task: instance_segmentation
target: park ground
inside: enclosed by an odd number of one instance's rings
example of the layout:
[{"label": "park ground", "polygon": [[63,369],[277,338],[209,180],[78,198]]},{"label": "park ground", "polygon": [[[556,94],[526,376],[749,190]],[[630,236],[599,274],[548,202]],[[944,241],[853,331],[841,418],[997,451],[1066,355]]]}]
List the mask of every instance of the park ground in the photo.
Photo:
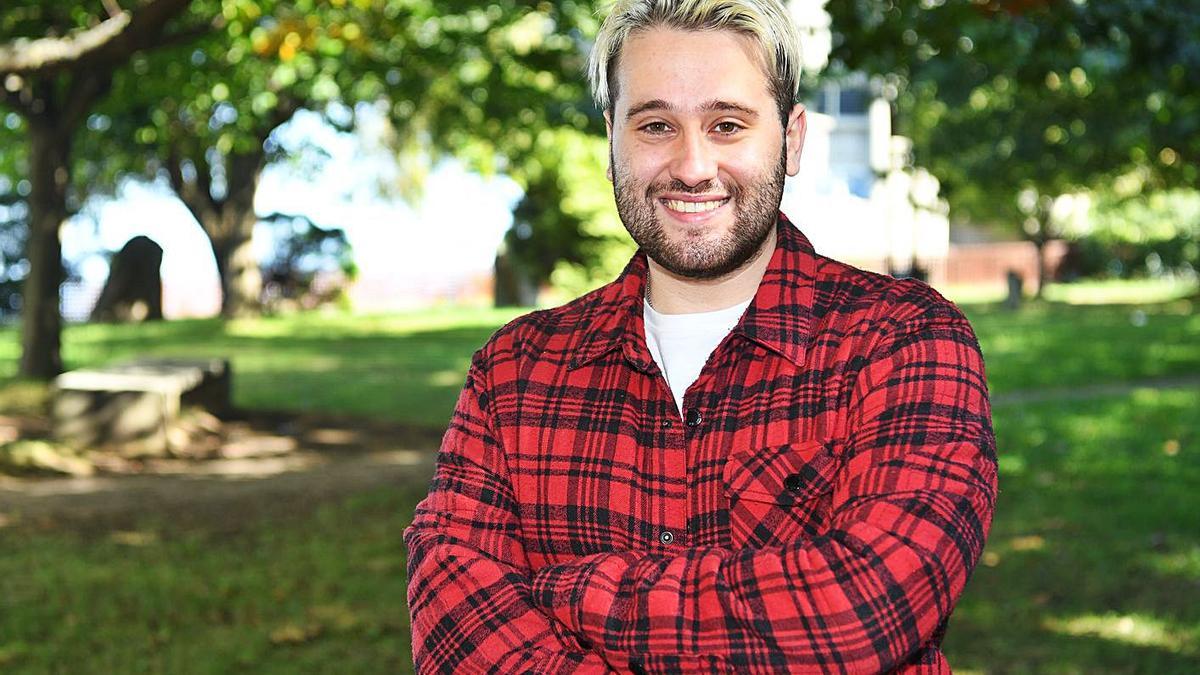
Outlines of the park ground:
[{"label": "park ground", "polygon": [[[290,438],[292,451],[220,463],[163,462],[136,474],[71,479],[25,476],[0,477],[0,671],[24,673],[412,672],[401,533],[425,490],[434,450],[474,349],[518,311],[449,309],[393,315],[308,314],[248,321],[180,321],[141,326],[73,325],[65,335],[64,356],[70,368],[146,355],[229,356],[233,364],[242,433],[265,443]],[[989,544],[953,619],[944,648],[957,673],[1192,673],[1200,661],[1200,379],[1200,304],[1194,288],[1103,284],[1057,288],[1046,301],[1011,312],[985,302],[962,304],[978,333],[987,363],[999,452],[1001,489]],[[0,429],[44,425],[45,387],[12,379],[18,336],[11,329],[0,333]]]}]

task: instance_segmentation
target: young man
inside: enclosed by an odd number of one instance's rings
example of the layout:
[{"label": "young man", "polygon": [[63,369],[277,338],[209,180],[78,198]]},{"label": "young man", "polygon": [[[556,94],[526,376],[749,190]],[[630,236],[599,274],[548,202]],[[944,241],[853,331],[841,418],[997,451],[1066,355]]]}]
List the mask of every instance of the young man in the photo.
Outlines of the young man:
[{"label": "young man", "polygon": [[804,109],[795,104],[799,41],[779,0],[624,0],[617,3],[597,38],[590,71],[595,97],[606,114],[618,213],[641,250],[616,281],[563,307],[524,316],[503,329],[475,356],[441,452],[431,490],[407,532],[414,655],[419,672],[737,672],[949,672],[939,646],[946,622],[984,545],[995,498],[995,453],[983,366],[971,328],[955,307],[922,284],[869,274],[820,256],[778,209],[785,176],[798,170],[805,128]]}]

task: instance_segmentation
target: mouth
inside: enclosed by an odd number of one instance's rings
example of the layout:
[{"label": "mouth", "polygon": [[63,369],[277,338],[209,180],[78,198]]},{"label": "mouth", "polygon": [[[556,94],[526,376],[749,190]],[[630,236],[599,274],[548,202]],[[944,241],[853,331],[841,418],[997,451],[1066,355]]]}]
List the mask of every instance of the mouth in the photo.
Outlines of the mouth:
[{"label": "mouth", "polygon": [[714,199],[695,201],[687,201],[676,199],[664,199],[660,200],[666,208],[679,213],[691,214],[696,213],[705,213],[716,210],[730,201],[728,197],[727,198]]}]

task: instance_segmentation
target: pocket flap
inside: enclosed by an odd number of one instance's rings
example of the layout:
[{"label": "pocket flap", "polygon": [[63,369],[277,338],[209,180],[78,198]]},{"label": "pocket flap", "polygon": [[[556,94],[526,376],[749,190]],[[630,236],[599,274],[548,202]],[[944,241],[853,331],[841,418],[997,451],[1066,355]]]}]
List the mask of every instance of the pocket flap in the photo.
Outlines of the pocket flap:
[{"label": "pocket flap", "polygon": [[724,470],[726,493],[731,499],[743,499],[771,502],[786,506],[805,502],[832,490],[837,470],[838,460],[831,443],[823,441],[804,441],[796,443],[736,453],[727,460]]}]

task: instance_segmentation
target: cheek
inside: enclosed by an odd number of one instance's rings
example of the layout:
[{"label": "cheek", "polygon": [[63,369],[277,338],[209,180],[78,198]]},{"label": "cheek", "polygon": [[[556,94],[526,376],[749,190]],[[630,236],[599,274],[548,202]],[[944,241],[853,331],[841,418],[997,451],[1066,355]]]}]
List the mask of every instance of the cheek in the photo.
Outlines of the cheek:
[{"label": "cheek", "polygon": [[757,144],[753,147],[739,148],[737,152],[732,152],[727,155],[722,167],[728,176],[740,184],[745,185],[754,184],[769,178],[777,163],[782,161],[781,147],[761,145]]},{"label": "cheek", "polygon": [[653,182],[658,177],[659,171],[656,167],[656,163],[644,155],[622,156],[618,154],[615,158],[615,169],[625,182],[642,184]]},{"label": "cheek", "polygon": [[643,177],[648,174],[652,175],[665,170],[670,161],[671,151],[669,144],[661,143],[656,144],[641,142],[634,138],[625,138],[615,142],[613,146],[613,153],[618,167],[623,167]]}]

